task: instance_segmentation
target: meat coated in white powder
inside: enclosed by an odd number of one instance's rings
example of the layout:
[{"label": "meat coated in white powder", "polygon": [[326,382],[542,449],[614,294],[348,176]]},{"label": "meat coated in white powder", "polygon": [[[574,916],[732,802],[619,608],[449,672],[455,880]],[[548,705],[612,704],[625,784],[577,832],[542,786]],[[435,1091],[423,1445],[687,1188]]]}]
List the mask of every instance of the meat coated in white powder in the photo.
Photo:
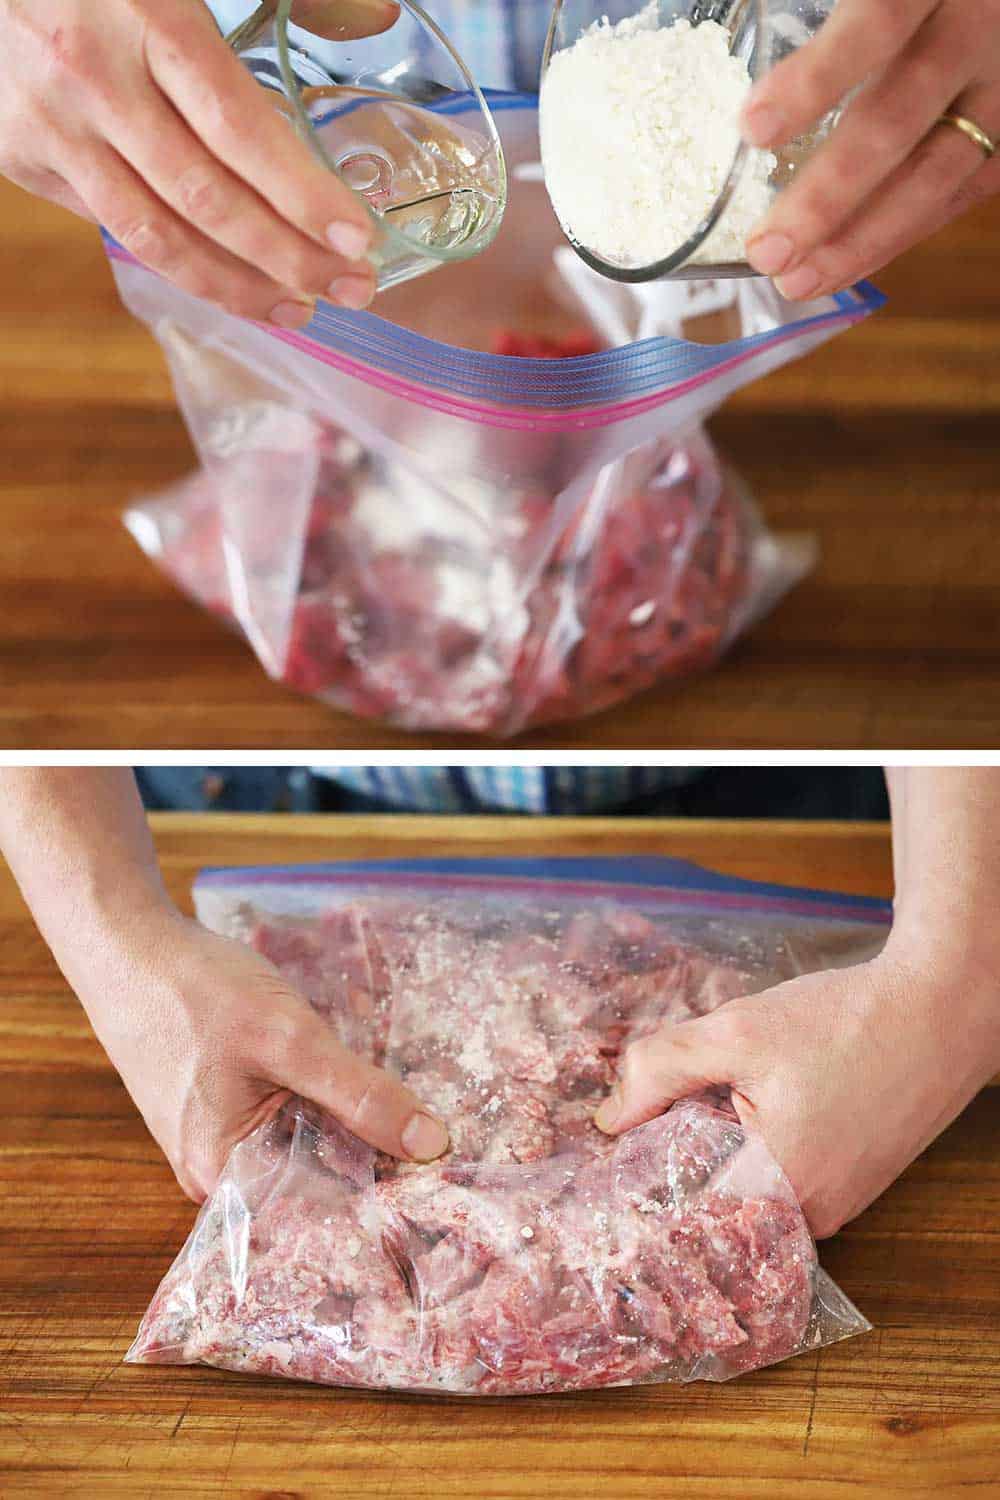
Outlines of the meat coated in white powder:
[{"label": "meat coated in white powder", "polygon": [[235,1149],[221,1183],[147,1313],[130,1357],[142,1361],[193,1362],[343,1385],[481,1394],[541,1392],[658,1379],[719,1378],[782,1358],[808,1342],[816,1272],[815,1246],[783,1174],[743,1130],[724,1099],[692,1099],[614,1142],[591,1124],[626,1044],[667,1022],[682,1023],[745,991],[751,981],[737,968],[677,939],[661,919],[608,903],[567,910],[465,898],[418,902],[374,895],[356,901],[332,900],[318,917],[275,917],[244,909],[242,930],[301,990],[348,1044],[396,1073],[448,1122],[454,1146],[442,1162],[416,1167],[379,1156],[311,1107],[295,1101]]}]

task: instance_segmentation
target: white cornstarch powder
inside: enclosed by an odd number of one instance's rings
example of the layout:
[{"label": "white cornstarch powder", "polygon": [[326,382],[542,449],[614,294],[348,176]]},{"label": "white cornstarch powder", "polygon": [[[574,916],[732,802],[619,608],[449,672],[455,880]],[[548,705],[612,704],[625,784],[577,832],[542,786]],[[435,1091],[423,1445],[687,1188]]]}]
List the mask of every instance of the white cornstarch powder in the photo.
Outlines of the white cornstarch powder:
[{"label": "white cornstarch powder", "polygon": [[[745,62],[730,54],[728,31],[713,21],[693,27],[683,19],[661,28],[656,0],[639,13],[612,26],[606,19],[589,28],[572,46],[554,54],[543,80],[540,101],[541,154],[547,189],[559,220],[570,238],[605,260],[627,266],[647,265],[674,251],[698,227],[724,185],[740,140],[739,113],[752,83]],[[692,258],[692,264],[744,260],[746,237],[770,204],[769,177],[776,163],[771,152],[751,151],[735,193],[717,226]]]}]

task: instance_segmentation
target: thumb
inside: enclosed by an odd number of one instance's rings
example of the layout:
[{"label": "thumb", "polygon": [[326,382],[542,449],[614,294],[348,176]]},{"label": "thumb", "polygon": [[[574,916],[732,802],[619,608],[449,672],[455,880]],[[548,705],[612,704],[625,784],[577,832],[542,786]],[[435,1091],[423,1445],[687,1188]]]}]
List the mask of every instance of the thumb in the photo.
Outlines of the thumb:
[{"label": "thumb", "polygon": [[295,0],[291,14],[292,22],[325,39],[339,41],[380,34],[391,28],[399,17],[401,7],[392,0]]},{"label": "thumb", "polygon": [[593,1117],[596,1125],[604,1132],[615,1136],[663,1113],[672,1102],[708,1087],[735,1083],[739,1065],[733,1016],[724,1012],[663,1027],[649,1037],[633,1043],[624,1053],[615,1087]]},{"label": "thumb", "polygon": [[285,1045],[280,1067],[274,1081],[321,1107],[366,1143],[395,1157],[424,1162],[438,1158],[451,1144],[446,1126],[408,1089],[386,1071],[368,1063],[335,1040],[325,1022],[311,1012],[304,1015]]}]

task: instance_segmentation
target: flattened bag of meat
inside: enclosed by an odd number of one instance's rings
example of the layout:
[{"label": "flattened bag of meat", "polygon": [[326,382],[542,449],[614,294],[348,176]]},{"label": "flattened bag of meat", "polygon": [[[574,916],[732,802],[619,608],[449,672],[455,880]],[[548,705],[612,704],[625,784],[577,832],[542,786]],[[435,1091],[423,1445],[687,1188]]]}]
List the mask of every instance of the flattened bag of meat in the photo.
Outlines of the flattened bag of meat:
[{"label": "flattened bag of meat", "polygon": [[[229,882],[208,880],[198,893],[201,918],[268,956],[351,1048],[398,1075],[450,1125],[453,1148],[439,1163],[413,1167],[374,1152],[312,1106],[294,1099],[234,1150],[218,1187],[156,1295],[127,1358],[140,1362],[196,1363],[347,1386],[474,1395],[524,1394],[661,1380],[723,1379],[860,1330],[867,1324],[818,1266],[815,1245],[789,1184],[761,1141],[743,1130],[724,1093],[689,1099],[615,1141],[591,1123],[624,1047],[666,1023],[679,1024],[795,971],[814,934],[743,923],[726,938],[717,918],[601,897],[561,896],[558,883],[534,894],[363,886],[326,877],[245,886],[232,871]],[[872,931],[846,926],[834,952],[872,943]]]}]

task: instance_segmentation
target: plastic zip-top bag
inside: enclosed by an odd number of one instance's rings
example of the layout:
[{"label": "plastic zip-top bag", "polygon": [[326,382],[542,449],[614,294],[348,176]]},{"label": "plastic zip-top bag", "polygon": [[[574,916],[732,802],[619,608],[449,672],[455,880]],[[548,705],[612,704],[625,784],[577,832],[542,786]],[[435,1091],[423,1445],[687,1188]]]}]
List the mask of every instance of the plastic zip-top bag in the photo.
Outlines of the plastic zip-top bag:
[{"label": "plastic zip-top bag", "polygon": [[511,735],[530,725],[595,712],[660,680],[704,669],[809,568],[810,546],[765,531],[743,486],[722,464],[698,424],[730,393],[865,317],[881,300],[869,286],[793,309],[767,283],[749,283],[729,310],[727,342],[708,345],[677,338],[689,315],[726,301],[722,283],[629,288],[596,279],[564,243],[537,168],[536,102],[528,96],[492,96],[512,181],[505,223],[492,249],[465,263],[385,292],[375,312],[351,313],[323,304],[303,334],[248,323],[191,298],[110,247],[123,300],[155,332],[169,359],[178,395],[202,462],[194,477],[132,507],[127,522],[137,541],[190,595],[242,631],[270,675],[336,706],[407,727]]},{"label": "plastic zip-top bag", "polygon": [[251,945],[277,965],[349,1047],[399,1076],[448,1123],[453,1146],[441,1161],[418,1167],[379,1155],[309,1104],[293,1099],[233,1150],[220,1181],[149,1307],[128,1358],[137,1362],[195,1363],[347,1386],[474,1395],[533,1393],[652,1381],[721,1380],[867,1329],[868,1323],[819,1267],[815,1245],[792,1189],[760,1138],[744,1131],[723,1091],[688,1099],[614,1141],[591,1123],[625,1046],[666,1023],[679,1023],[803,971],[859,961],[879,951],[887,932],[888,909],[883,903],[754,885],[667,859],[402,863],[209,871],[196,881],[196,907],[206,925]]}]

